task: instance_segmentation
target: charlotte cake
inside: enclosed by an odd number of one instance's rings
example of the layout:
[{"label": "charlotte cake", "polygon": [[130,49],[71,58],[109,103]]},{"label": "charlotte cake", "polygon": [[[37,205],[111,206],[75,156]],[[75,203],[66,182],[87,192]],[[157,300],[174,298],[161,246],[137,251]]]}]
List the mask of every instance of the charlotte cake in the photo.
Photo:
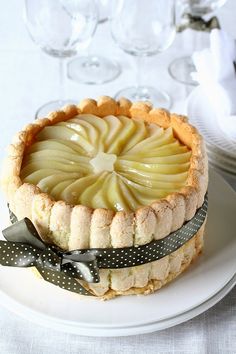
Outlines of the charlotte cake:
[{"label": "charlotte cake", "polygon": [[[34,224],[43,240],[56,245],[65,250],[89,248],[115,248],[146,244],[155,239],[161,239],[182,226],[184,222],[190,220],[203,203],[208,183],[208,174],[207,159],[204,143],[196,128],[190,125],[186,117],[170,113],[166,110],[153,108],[151,104],[142,102],[132,103],[126,99],[116,101],[109,97],[103,96],[97,100],[85,99],[78,106],[72,105],[65,107],[60,111],[51,113],[47,118],[37,120],[18,133],[9,147],[3,170],[2,185],[11,209],[18,218],[28,217]],[[83,284],[98,297],[110,298],[116,295],[150,293],[172,280],[186,269],[202,250],[205,222],[195,236],[175,252],[159,260],[142,265],[123,269],[100,269],[100,282],[96,284]]]}]

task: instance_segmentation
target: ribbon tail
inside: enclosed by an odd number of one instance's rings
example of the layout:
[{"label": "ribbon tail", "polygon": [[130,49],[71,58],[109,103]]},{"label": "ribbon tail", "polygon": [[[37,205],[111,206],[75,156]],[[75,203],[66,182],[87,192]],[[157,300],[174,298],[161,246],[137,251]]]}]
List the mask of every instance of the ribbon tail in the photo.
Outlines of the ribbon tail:
[{"label": "ribbon tail", "polygon": [[59,272],[47,269],[44,269],[39,266],[36,266],[36,268],[44,280],[63,289],[76,293],[80,295],[91,296],[95,296],[84,287],[74,278],[69,276],[63,272]]}]

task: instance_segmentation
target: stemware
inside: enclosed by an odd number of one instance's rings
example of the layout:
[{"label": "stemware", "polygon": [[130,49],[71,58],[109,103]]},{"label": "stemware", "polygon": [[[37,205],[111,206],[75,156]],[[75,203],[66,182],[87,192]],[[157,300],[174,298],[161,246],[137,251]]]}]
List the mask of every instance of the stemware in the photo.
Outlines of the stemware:
[{"label": "stemware", "polygon": [[[103,56],[95,54],[90,54],[89,45],[91,43],[88,43],[87,50],[87,55],[78,57],[72,60],[68,64],[68,74],[69,78],[80,83],[89,84],[101,84],[109,82],[113,80],[119,76],[121,72],[120,66],[115,60],[107,58]],[[110,5],[110,0],[96,0],[96,3],[98,11],[98,23],[99,27],[103,24],[108,21],[109,17]],[[102,43],[106,43],[105,39]]]},{"label": "stemware", "polygon": [[76,55],[79,45],[89,42],[96,28],[98,20],[98,16],[96,4],[94,0],[25,0],[25,5],[24,18],[29,33],[33,41],[46,53],[59,59],[60,99],[53,101],[47,103],[38,109],[36,113],[36,117],[40,116],[44,116],[51,111],[56,110],[60,107],[66,104],[75,102],[65,98],[65,62],[66,58]]},{"label": "stemware", "polygon": [[151,56],[164,51],[172,44],[175,36],[175,0],[151,0],[147,1],[139,0],[134,1],[132,0],[117,0],[112,2],[111,30],[112,36],[114,40],[120,47],[125,52],[132,55],[136,58],[137,72],[136,86],[123,89],[117,93],[116,98],[123,96],[133,100],[145,101],[150,100],[155,104],[164,108],[169,108],[171,103],[170,98],[166,93],[159,90],[155,87],[148,86],[144,86],[141,81],[141,62],[143,57]]},{"label": "stemware", "polygon": [[[190,73],[196,70],[195,69],[191,56],[192,52],[194,51],[203,49],[209,45],[209,33],[204,32],[203,33],[199,27],[199,30],[192,30],[186,35],[185,39],[188,43],[188,49],[191,53],[182,57],[174,59],[169,66],[168,71],[172,78],[177,81],[184,84],[189,85],[198,85],[192,78]],[[190,15],[198,21],[201,21],[205,15],[209,15],[224,5],[227,0],[178,0],[177,3],[180,20],[179,26],[183,20],[185,23],[185,17]]]},{"label": "stemware", "polygon": [[108,21],[109,17],[110,7],[110,0],[95,0],[97,1],[97,5],[98,9],[99,19],[98,23],[101,24],[107,21]]}]

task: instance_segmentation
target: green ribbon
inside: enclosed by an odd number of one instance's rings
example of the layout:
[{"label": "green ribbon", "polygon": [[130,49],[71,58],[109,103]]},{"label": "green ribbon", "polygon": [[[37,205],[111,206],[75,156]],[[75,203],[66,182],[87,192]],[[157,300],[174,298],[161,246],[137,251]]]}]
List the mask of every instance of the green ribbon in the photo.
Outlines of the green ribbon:
[{"label": "green ribbon", "polygon": [[83,280],[89,283],[97,283],[100,281],[99,274],[99,268],[106,269],[112,269],[132,267],[158,260],[172,253],[181,247],[195,235],[203,224],[207,214],[208,199],[206,194],[203,205],[199,208],[193,218],[176,231],[171,233],[163,239],[158,240],[154,240],[147,244],[140,246],[136,246],[121,248],[105,248],[74,250],[68,252],[64,252],[54,245],[45,244],[41,239],[33,224],[27,217],[19,222],[14,214],[10,211],[10,219],[14,224],[2,231],[6,241],[0,240],[0,264],[4,266],[23,267],[35,267],[45,280],[64,289],[84,295],[94,296],[78,281]]}]

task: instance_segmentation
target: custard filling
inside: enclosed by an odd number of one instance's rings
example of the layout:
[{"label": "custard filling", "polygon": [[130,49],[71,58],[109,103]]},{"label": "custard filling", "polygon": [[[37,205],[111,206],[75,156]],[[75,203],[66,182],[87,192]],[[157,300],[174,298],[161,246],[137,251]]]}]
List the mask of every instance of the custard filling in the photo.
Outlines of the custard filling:
[{"label": "custard filling", "polygon": [[36,185],[44,192],[48,193],[56,200],[63,200],[73,205],[80,204],[93,208],[104,208],[116,211],[127,210],[134,210],[141,206],[148,205],[155,201],[181,189],[186,183],[190,165],[191,151],[175,137],[171,128],[164,129],[155,124],[133,119],[123,116],[107,116],[102,118],[89,114],[80,114],[72,119],[49,126],[44,127],[41,132],[37,134],[35,142],[26,150],[22,166],[21,177],[23,181]]}]

